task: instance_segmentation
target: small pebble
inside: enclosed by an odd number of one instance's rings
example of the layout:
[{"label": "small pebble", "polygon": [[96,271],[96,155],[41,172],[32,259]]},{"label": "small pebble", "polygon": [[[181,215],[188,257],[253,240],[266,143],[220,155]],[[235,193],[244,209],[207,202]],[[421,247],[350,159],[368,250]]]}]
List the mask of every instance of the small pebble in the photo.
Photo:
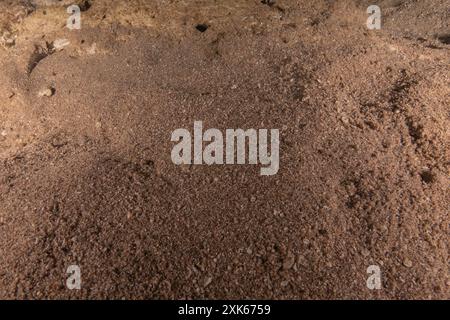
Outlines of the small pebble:
[{"label": "small pebble", "polygon": [[38,96],[41,97],[50,97],[54,95],[55,91],[55,89],[51,87],[48,87],[44,89],[40,91],[39,90]]},{"label": "small pebble", "polygon": [[290,251],[287,256],[284,260],[283,263],[283,268],[284,270],[288,270],[292,268],[295,262],[295,258],[293,254]]},{"label": "small pebble", "polygon": [[87,49],[87,54],[92,55],[96,54],[97,52],[97,44],[95,43],[93,43],[90,48]]},{"label": "small pebble", "polygon": [[204,287],[206,287],[211,284],[212,280],[212,277],[206,277],[204,281]]},{"label": "small pebble", "polygon": [[70,41],[66,39],[58,39],[54,41],[53,42],[52,44],[55,51],[60,51],[64,49],[64,47],[68,46],[70,43]]},{"label": "small pebble", "polygon": [[347,116],[346,117],[345,115],[341,117],[341,121],[345,124],[347,124],[345,125],[349,124],[349,120]]},{"label": "small pebble", "polygon": [[403,265],[408,268],[411,268],[413,265],[412,261],[410,260],[411,259],[405,258],[403,262]]},{"label": "small pebble", "polygon": [[298,264],[301,266],[307,266],[308,264],[307,259],[303,256],[299,256],[298,259]]}]

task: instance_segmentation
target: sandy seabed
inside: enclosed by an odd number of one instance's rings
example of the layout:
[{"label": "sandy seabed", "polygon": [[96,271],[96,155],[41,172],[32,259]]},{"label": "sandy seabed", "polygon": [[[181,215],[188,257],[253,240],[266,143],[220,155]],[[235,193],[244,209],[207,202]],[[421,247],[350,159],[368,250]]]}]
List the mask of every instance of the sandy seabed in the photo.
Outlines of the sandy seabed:
[{"label": "sandy seabed", "polygon": [[[1,0],[0,11],[0,299],[200,299],[450,299],[449,243],[450,6],[448,0],[325,1],[286,0],[264,3],[258,0],[205,1],[108,1],[104,0],[78,1],[81,9],[81,30],[70,30],[66,27],[68,2]],[[280,129],[280,167],[277,175],[261,176],[259,165],[176,166],[171,159],[171,133],[178,128],[192,130],[194,121],[202,121],[205,128]],[[367,30],[367,6],[375,3],[382,9],[382,30]],[[79,265],[82,281],[81,290],[69,290],[66,285],[68,266]],[[367,288],[368,267],[377,266],[381,272],[381,290]]]}]

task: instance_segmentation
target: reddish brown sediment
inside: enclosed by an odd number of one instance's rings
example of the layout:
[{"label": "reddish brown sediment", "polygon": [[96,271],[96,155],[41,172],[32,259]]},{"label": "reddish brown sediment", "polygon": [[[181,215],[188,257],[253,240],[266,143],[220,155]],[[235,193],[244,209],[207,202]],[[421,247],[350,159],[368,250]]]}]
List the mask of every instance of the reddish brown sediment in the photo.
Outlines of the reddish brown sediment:
[{"label": "reddish brown sediment", "polygon": [[[120,1],[92,0],[82,13],[82,29],[70,31],[65,26],[68,15],[64,7],[29,5],[0,1],[0,102],[0,299],[117,298],[145,299],[216,298],[233,299],[449,299],[449,183],[450,61],[448,1],[378,1],[383,13],[383,29],[370,31],[366,25],[368,3],[361,1],[277,1],[271,7],[258,1]],[[280,130],[280,170],[275,176],[261,176],[258,165],[176,166],[171,161],[171,133],[179,127],[192,131],[194,121],[203,121],[205,128],[275,128]],[[81,267],[82,286],[80,291],[66,289],[67,267],[74,264]],[[368,266],[377,265],[381,269],[382,290],[369,290],[366,285]]]}]

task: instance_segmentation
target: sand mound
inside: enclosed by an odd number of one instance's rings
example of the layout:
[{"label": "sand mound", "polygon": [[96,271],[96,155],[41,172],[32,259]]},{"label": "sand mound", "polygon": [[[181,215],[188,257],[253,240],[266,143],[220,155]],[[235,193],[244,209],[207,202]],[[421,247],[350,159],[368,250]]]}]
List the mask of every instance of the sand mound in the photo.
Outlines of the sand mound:
[{"label": "sand mound", "polygon": [[[337,298],[448,298],[449,112],[449,46],[444,42],[448,23],[444,0],[435,7],[436,29],[432,30],[425,20],[414,29],[400,31],[400,23],[424,8],[422,2],[406,1],[387,5],[389,16],[386,28],[374,33],[365,28],[366,11],[363,2],[281,1],[270,7],[257,1],[222,2],[211,7],[206,1],[147,4],[143,1],[109,3],[91,0],[83,13],[83,28],[79,31],[65,30],[66,9],[48,4],[8,6],[1,24],[12,41],[1,50],[0,114],[0,298]],[[175,166],[171,160],[171,134],[177,127],[192,130],[194,122],[201,120],[206,128],[280,128],[280,171],[275,176],[261,177],[257,166]],[[82,270],[82,290],[72,292],[65,287],[67,266],[77,264]],[[371,265],[381,266],[383,289],[373,291],[366,288],[367,268]],[[56,43],[69,44],[59,51]]]}]

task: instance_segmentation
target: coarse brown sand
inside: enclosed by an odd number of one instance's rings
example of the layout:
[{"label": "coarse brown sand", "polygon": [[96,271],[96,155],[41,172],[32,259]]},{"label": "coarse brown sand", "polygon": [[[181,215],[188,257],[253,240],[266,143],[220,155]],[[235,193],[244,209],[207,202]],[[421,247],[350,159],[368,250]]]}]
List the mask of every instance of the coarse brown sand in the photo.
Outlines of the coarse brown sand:
[{"label": "coarse brown sand", "polygon": [[[108,298],[151,299],[207,298],[218,299],[450,299],[449,254],[450,3],[446,0],[327,1],[278,0],[265,4],[259,0],[81,1],[82,30],[66,29],[67,9],[53,1],[1,0],[0,11],[0,299]],[[203,121],[206,128],[278,128],[280,132],[280,171],[274,176],[261,176],[255,165],[175,166],[171,159],[171,133],[178,128],[192,130],[194,121]],[[382,8],[382,30],[367,30],[367,6],[376,3]],[[66,286],[69,265],[81,267],[82,290],[69,290]],[[371,291],[366,284],[368,266],[379,266],[383,288]]]}]

